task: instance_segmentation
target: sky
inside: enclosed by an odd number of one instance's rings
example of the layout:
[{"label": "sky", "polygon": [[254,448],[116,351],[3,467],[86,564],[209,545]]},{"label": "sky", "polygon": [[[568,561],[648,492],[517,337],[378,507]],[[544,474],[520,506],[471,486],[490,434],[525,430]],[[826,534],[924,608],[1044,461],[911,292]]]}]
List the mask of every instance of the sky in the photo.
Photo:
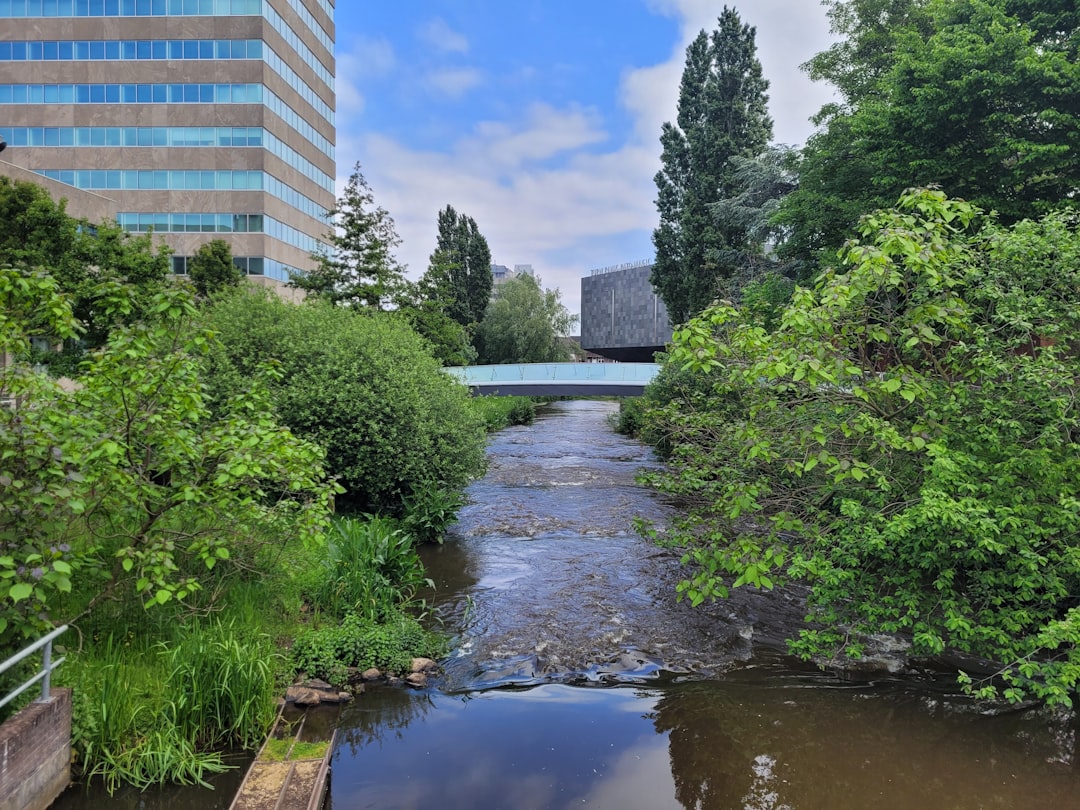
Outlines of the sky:
[{"label": "sky", "polygon": [[[659,137],[663,121],[673,121],[686,47],[702,28],[712,32],[726,2],[707,0],[399,0],[395,2],[337,1],[337,154],[339,195],[357,162],[379,205],[388,210],[403,242],[396,254],[413,280],[423,274],[435,245],[437,213],[448,205],[475,219],[491,248],[493,262],[505,265],[530,264],[547,288],[559,288],[563,304],[575,315],[580,310],[580,279],[592,269],[652,258],[651,234],[658,221],[653,178],[660,165]],[[824,9],[817,0],[727,0],[756,31],[757,53],[768,81],[775,142],[801,146],[813,129],[808,119],[832,97],[828,86],[811,82],[798,66],[832,42]]]}]

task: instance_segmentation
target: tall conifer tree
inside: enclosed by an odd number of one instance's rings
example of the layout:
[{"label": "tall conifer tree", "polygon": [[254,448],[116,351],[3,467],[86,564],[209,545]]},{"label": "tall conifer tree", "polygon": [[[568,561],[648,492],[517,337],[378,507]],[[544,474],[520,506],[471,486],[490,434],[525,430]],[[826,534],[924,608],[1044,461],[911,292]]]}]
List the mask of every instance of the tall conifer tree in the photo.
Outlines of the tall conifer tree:
[{"label": "tall conifer tree", "polygon": [[480,232],[473,217],[459,214],[451,205],[438,213],[438,231],[437,244],[421,286],[428,300],[438,300],[448,316],[463,326],[468,327],[481,321],[491,296],[493,281],[491,270],[491,253],[486,239]]},{"label": "tall conifer tree", "polygon": [[653,236],[657,259],[650,279],[675,321],[682,321],[704,308],[716,295],[718,280],[731,274],[734,269],[721,258],[743,247],[748,239],[745,229],[716,221],[709,206],[717,200],[736,195],[732,157],[755,157],[763,151],[772,137],[772,122],[767,110],[767,86],[756,52],[755,29],[742,23],[737,11],[725,6],[711,35],[702,30],[688,48],[680,90],[676,125],[666,121],[661,129],[662,167],[655,178],[660,222]]}]

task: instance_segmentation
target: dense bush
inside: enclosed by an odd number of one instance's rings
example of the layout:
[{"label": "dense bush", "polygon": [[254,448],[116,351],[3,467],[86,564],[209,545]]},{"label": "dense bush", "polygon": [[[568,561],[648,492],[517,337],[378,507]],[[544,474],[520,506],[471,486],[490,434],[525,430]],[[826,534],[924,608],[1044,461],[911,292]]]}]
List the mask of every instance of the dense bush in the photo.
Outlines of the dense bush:
[{"label": "dense bush", "polygon": [[473,397],[470,403],[473,409],[483,421],[487,430],[493,432],[509,426],[530,424],[535,420],[536,410],[536,402],[533,398],[525,397],[508,397],[490,395]]},{"label": "dense bush", "polygon": [[[935,655],[949,648],[1000,662],[1009,700],[1031,695],[1062,705],[1072,701],[1080,671],[1080,612],[1075,599],[1080,590],[1080,411],[1077,407],[1080,265],[1080,237],[1075,219],[1062,214],[1001,229],[972,206],[928,190],[906,193],[897,208],[865,217],[860,240],[848,243],[840,269],[826,271],[814,291],[798,289],[772,334],[729,305],[717,305],[676,333],[668,365],[715,380],[702,409],[673,398],[658,420],[672,445],[670,473],[652,480],[693,507],[675,534],[695,572],[680,588],[694,602],[726,595],[731,586],[769,587],[792,578],[811,583],[811,615],[821,629],[804,631],[794,648],[803,655],[859,654],[866,633],[908,633],[915,654]],[[978,693],[997,694],[990,684]]]},{"label": "dense bush", "polygon": [[468,405],[468,392],[444,373],[406,322],[394,313],[361,313],[320,303],[286,304],[271,293],[248,289],[216,302],[206,313],[206,324],[218,334],[222,349],[212,356],[207,379],[218,407],[224,407],[232,393],[265,362],[275,361],[283,376],[272,392],[279,417],[290,429],[326,447],[328,468],[347,489],[346,503],[358,509],[370,511],[399,511],[403,499],[430,485],[459,489],[483,468],[483,426]]}]

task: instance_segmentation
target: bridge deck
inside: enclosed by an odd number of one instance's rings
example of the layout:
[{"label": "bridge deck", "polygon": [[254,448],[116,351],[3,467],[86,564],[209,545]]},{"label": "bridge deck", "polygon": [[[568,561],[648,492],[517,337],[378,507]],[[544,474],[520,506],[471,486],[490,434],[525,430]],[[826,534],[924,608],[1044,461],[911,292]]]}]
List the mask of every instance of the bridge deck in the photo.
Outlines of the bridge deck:
[{"label": "bridge deck", "polygon": [[654,363],[544,363],[540,364],[514,364],[453,367],[444,370],[470,387],[472,393],[508,396],[639,396],[646,385],[658,374],[659,366]]}]

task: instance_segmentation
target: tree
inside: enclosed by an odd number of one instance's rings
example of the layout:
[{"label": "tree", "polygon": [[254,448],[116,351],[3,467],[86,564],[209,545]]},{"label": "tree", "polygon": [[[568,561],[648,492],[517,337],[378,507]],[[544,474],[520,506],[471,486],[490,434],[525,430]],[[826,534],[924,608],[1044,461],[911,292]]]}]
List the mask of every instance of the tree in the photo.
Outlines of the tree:
[{"label": "tree", "polygon": [[216,410],[226,408],[235,391],[265,362],[273,362],[282,375],[271,387],[272,399],[284,423],[297,434],[326,447],[326,467],[348,490],[342,502],[355,509],[398,512],[405,500],[430,488],[460,489],[483,468],[484,430],[469,405],[467,390],[443,372],[424,342],[396,312],[357,312],[318,301],[291,305],[264,289],[243,289],[219,299],[204,313],[205,324],[220,337],[220,348],[213,354],[207,381]]},{"label": "tree", "polygon": [[808,142],[800,168],[800,188],[783,203],[781,218],[794,229],[790,250],[805,259],[837,249],[862,212],[886,205],[907,187],[937,185],[950,195],[967,198],[985,209],[996,211],[1005,225],[1038,215],[1064,202],[1075,207],[1080,178],[1076,131],[1080,130],[1080,65],[1076,57],[1080,37],[1075,3],[1039,4],[1014,0],[905,0],[835,0],[833,20],[850,39],[808,62],[811,75],[831,81],[841,89],[845,104],[828,106],[818,117],[825,128]]},{"label": "tree", "polygon": [[486,363],[526,363],[567,361],[571,351],[563,339],[576,322],[577,316],[570,315],[561,303],[559,291],[542,289],[540,279],[523,273],[499,285],[477,330],[477,344],[480,361]]},{"label": "tree", "polygon": [[[212,336],[192,327],[195,307],[183,288],[164,289],[150,304],[146,321],[111,331],[106,344],[89,355],[80,386],[71,392],[18,364],[0,371],[0,388],[24,396],[20,408],[0,408],[0,588],[0,648],[10,649],[48,628],[55,619],[70,620],[60,600],[76,579],[92,605],[127,588],[138,593],[148,606],[188,598],[211,568],[246,559],[259,533],[313,540],[326,526],[335,485],[322,472],[322,449],[291,434],[275,421],[264,383],[268,372],[253,373],[220,416],[211,417],[199,373],[201,358],[212,345]],[[46,328],[60,337],[71,333],[75,325],[67,302],[47,276],[0,269],[0,350],[18,345],[25,328]],[[99,302],[104,309],[129,309],[122,288]],[[36,314],[27,321],[27,303]]]},{"label": "tree", "polygon": [[[708,402],[690,410],[674,400],[661,414],[673,472],[653,479],[691,505],[689,517],[675,532],[695,572],[679,589],[694,602],[726,596],[732,586],[770,587],[794,579],[810,583],[810,621],[792,648],[806,657],[860,656],[865,638],[876,633],[906,634],[914,655],[933,656],[949,649],[999,662],[1009,701],[1030,696],[1069,706],[1080,681],[1080,610],[1074,599],[1080,585],[1080,463],[1076,380],[1080,378],[1080,319],[1074,293],[1080,281],[1080,239],[1075,214],[1059,213],[1002,227],[969,203],[926,189],[904,193],[896,207],[869,215],[840,255],[842,265],[823,274],[814,290],[799,289],[771,335],[728,305],[717,305],[676,333],[668,362],[691,373],[713,375]],[[985,697],[997,695],[993,684],[978,688],[962,674],[963,683]]]},{"label": "tree", "polygon": [[393,255],[393,251],[401,242],[389,213],[384,208],[375,205],[374,196],[357,163],[342,196],[329,214],[332,228],[324,237],[330,248],[312,255],[316,268],[303,275],[296,275],[289,284],[336,304],[381,310],[405,283],[404,268]]},{"label": "tree", "polygon": [[234,263],[229,243],[220,239],[214,239],[200,246],[188,262],[187,268],[188,274],[199,296],[205,298],[225,288],[238,286],[243,277],[243,272]]},{"label": "tree", "polygon": [[[23,269],[44,268],[67,298],[75,316],[83,325],[79,339],[87,347],[101,347],[113,328],[134,323],[145,314],[154,296],[161,292],[169,277],[169,251],[165,246],[154,247],[150,234],[128,235],[114,222],[105,221],[96,225],[67,215],[65,200],[54,201],[42,186],[0,176],[0,264]],[[114,301],[123,301],[123,306],[100,306],[103,295],[112,295]],[[115,294],[121,287],[127,291],[119,298]],[[41,360],[60,360],[59,355]]]},{"label": "tree", "polygon": [[674,320],[680,322],[703,308],[716,297],[718,280],[731,275],[735,269],[725,253],[742,248],[748,239],[745,230],[730,222],[717,222],[708,207],[713,201],[734,196],[732,157],[753,158],[762,152],[772,136],[772,123],[767,112],[767,86],[756,53],[755,28],[742,24],[737,11],[725,7],[711,36],[703,30],[688,48],[681,83],[676,126],[667,121],[661,129],[662,167],[655,177],[660,222],[652,237],[657,252],[651,280]]},{"label": "tree", "polygon": [[449,204],[438,216],[438,235],[436,248],[431,257],[429,267],[419,286],[425,298],[439,303],[447,315],[463,327],[471,328],[481,321],[490,300],[493,282],[490,249],[473,218],[456,212]]}]

